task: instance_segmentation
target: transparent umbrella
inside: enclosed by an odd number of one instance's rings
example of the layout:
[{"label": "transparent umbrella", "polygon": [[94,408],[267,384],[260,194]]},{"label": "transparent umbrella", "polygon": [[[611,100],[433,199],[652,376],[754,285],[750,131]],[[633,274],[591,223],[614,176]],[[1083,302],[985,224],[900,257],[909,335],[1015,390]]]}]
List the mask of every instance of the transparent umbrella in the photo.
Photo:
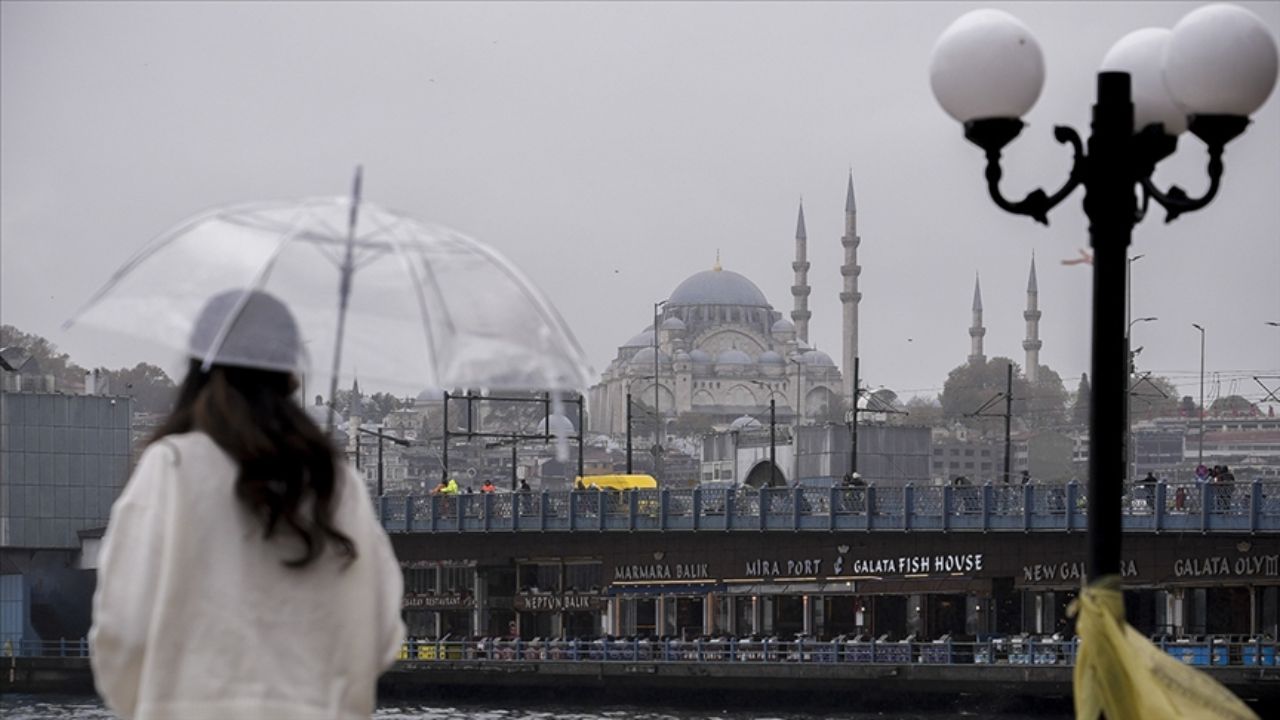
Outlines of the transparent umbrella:
[{"label": "transparent umbrella", "polygon": [[311,373],[330,372],[332,399],[342,363],[355,368],[363,380],[399,389],[427,386],[500,390],[584,391],[592,374],[581,348],[556,309],[533,283],[495,250],[452,229],[407,217],[361,200],[359,171],[352,197],[253,203],[220,208],[191,218],[149,242],[108,280],[63,327],[83,324],[154,341],[185,351],[194,320],[208,298],[230,289],[264,290],[285,302],[294,313],[310,356]]}]

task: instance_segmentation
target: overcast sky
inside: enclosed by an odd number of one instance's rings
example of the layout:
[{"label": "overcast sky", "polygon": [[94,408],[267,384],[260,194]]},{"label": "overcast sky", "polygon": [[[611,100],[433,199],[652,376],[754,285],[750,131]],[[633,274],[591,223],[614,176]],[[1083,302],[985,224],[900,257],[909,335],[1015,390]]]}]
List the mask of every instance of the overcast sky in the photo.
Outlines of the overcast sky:
[{"label": "overcast sky", "polygon": [[[811,342],[839,358],[842,211],[847,173],[852,169],[859,208],[862,372],[867,383],[909,395],[935,392],[966,355],[974,272],[981,272],[987,328],[986,353],[1023,359],[1025,285],[1032,251],[1039,267],[1042,362],[1060,372],[1070,391],[1089,367],[1090,270],[1060,263],[1088,245],[1080,191],[1056,210],[1049,229],[997,210],[985,193],[982,156],[932,98],[927,69],[932,44],[946,25],[971,8],[1009,9],[1029,26],[1045,52],[1047,83],[1022,136],[1006,153],[1005,193],[1019,197],[1037,185],[1055,189],[1067,173],[1070,153],[1051,139],[1053,124],[1071,124],[1086,135],[1096,68],[1114,40],[1144,26],[1170,27],[1198,3],[459,3],[3,3],[0,13],[0,321],[46,336],[84,365],[175,364],[131,343],[59,330],[59,325],[138,245],[186,216],[218,203],[345,193],[355,164],[364,163],[366,198],[459,229],[497,247],[530,275],[557,305],[599,371],[682,279],[715,263],[753,279],[777,310],[790,313],[796,203],[803,195],[809,236]],[[1261,398],[1252,374],[1280,374],[1280,306],[1280,100],[1274,92],[1247,133],[1228,146],[1223,188],[1211,206],[1166,226],[1159,208],[1134,233],[1133,315],[1160,317],[1134,329],[1140,367],[1171,377],[1183,394],[1196,394],[1200,323],[1208,329],[1210,390]],[[1206,186],[1203,145],[1184,135],[1177,155],[1161,165],[1156,179],[1198,193]],[[1242,3],[1280,34],[1280,3]]]}]

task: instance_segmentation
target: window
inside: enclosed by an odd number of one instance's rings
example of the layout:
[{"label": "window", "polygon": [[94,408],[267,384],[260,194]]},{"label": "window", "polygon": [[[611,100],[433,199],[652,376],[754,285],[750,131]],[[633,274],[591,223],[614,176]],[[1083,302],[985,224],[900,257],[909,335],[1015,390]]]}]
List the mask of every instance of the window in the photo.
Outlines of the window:
[{"label": "window", "polygon": [[972,449],[965,449],[964,452],[964,456],[967,457],[973,457],[974,455],[974,450]]},{"label": "window", "polygon": [[463,566],[459,567],[445,567],[440,568],[441,578],[441,591],[446,593],[455,592],[471,591],[473,585],[472,578],[473,572],[472,568]]},{"label": "window", "polygon": [[571,592],[586,592],[599,589],[602,585],[602,573],[601,564],[597,562],[585,563],[565,564],[565,590]]},{"label": "window", "polygon": [[404,592],[409,593],[434,593],[436,589],[436,568],[412,568],[404,570]]}]

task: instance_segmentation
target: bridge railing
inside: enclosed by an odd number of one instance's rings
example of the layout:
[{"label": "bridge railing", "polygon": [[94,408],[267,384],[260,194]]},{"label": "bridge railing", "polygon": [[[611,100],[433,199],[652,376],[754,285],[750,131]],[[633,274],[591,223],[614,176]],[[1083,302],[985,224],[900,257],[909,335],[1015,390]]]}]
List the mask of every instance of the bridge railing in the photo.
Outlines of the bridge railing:
[{"label": "bridge railing", "polygon": [[[641,490],[624,492],[595,490],[443,495],[385,496],[374,501],[388,532],[598,531],[765,531],[769,530],[962,531],[1079,531],[1087,526],[1088,500],[1082,484],[1050,484],[959,486],[839,486],[827,488],[762,488]],[[1280,480],[1219,484],[1186,483],[1133,485],[1123,498],[1122,524],[1128,532],[1280,532]]]},{"label": "bridge railing", "polygon": [[[403,661],[440,660],[482,660],[505,663],[540,662],[663,662],[916,664],[1073,666],[1079,653],[1079,639],[1016,637],[963,642],[943,640],[925,642],[860,640],[803,640],[785,641],[768,638],[660,639],[535,639],[423,640],[404,643],[398,658]],[[1158,641],[1154,644],[1184,663],[1197,666],[1276,667],[1280,646],[1276,641],[1259,638],[1245,641],[1206,640],[1200,641]]]}]

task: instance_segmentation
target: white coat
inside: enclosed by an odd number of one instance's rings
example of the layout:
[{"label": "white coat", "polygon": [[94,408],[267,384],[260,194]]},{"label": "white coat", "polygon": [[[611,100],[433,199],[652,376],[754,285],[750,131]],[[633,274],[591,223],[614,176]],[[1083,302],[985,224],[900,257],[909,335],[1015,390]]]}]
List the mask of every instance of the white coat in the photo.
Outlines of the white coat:
[{"label": "white coat", "polygon": [[376,518],[363,486],[344,464],[338,468],[333,523],[353,540],[359,557],[349,564],[328,544],[324,553],[305,568],[286,568],[281,560],[299,557],[301,542],[281,528],[271,540],[263,540],[263,525],[234,494],[237,464],[205,434],[195,432],[170,436],[148,448],[114,506],[101,548],[89,643],[96,687],[110,709],[132,720],[319,719],[369,718],[375,707],[377,677],[394,661],[405,631],[401,619],[402,577],[388,539]]}]

